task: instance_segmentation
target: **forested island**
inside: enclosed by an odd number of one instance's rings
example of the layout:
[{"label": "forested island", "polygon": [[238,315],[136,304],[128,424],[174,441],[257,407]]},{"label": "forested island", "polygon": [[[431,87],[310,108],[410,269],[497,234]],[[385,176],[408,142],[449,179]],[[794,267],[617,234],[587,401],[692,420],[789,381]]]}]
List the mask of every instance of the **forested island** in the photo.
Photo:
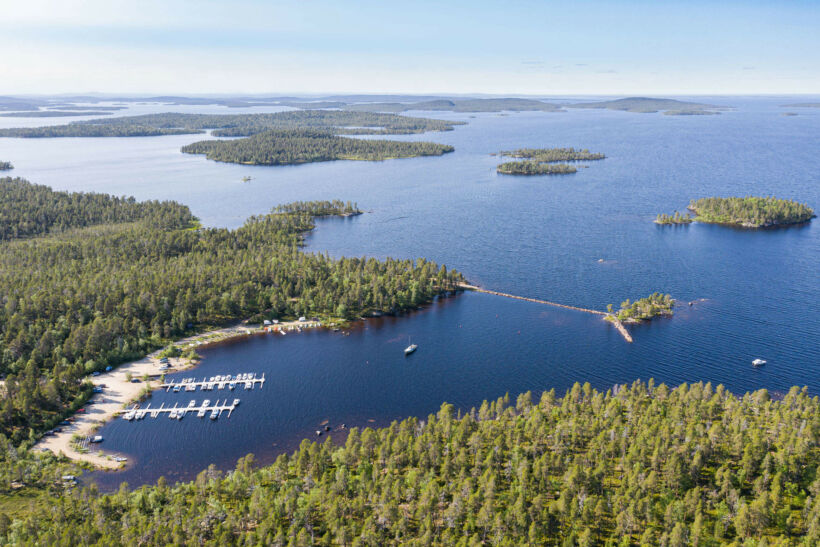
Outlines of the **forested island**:
[{"label": "forested island", "polygon": [[390,159],[440,155],[455,150],[452,146],[426,142],[359,139],[338,136],[327,130],[315,129],[271,130],[242,139],[228,140],[209,140],[192,143],[181,148],[183,153],[194,154],[204,154],[207,159],[224,162],[258,165],[285,165],[337,160],[357,160],[376,161]]},{"label": "forested island", "polygon": [[688,224],[692,223],[694,219],[692,218],[690,214],[682,215],[676,210],[673,215],[663,214],[658,214],[654,222],[661,225],[667,225]]},{"label": "forested island", "polygon": [[576,167],[567,163],[556,164],[556,162],[579,161],[591,161],[604,159],[605,155],[601,153],[592,153],[586,149],[577,149],[571,148],[557,148],[541,149],[527,148],[510,151],[502,151],[498,155],[516,158],[523,158],[523,160],[501,163],[497,168],[497,172],[501,174],[520,175],[537,175],[570,174],[578,172]]},{"label": "forested island", "polygon": [[587,149],[576,149],[571,147],[569,148],[555,148],[541,149],[527,148],[510,151],[503,151],[498,155],[519,158],[524,158],[539,162],[591,161],[605,159],[605,155],[601,153],[592,153]]},{"label": "forested island", "polygon": [[517,161],[505,162],[497,166],[497,171],[500,174],[515,175],[545,175],[572,174],[577,172],[577,167],[567,164],[552,164],[529,160]]},{"label": "forested island", "polygon": [[717,114],[717,111],[726,108],[721,106],[670,99],[639,97],[630,97],[621,99],[605,101],[578,103],[566,105],[571,108],[605,109],[638,113],[655,113],[662,111],[669,115],[680,115]]},{"label": "forested island", "polygon": [[136,116],[116,117],[79,121],[64,125],[47,126],[35,128],[16,128],[0,129],[0,137],[42,138],[59,137],[114,137],[147,136],[202,133],[212,129],[215,136],[250,136],[272,130],[309,129],[319,129],[332,130],[335,134],[368,135],[411,134],[432,131],[448,131],[464,122],[438,120],[379,113],[317,110],[305,110],[273,113],[224,115],[170,113],[150,114]]},{"label": "forested island", "polygon": [[0,299],[0,375],[4,376],[4,394],[0,408],[0,433],[17,443],[32,439],[59,422],[88,398],[92,387],[82,380],[93,371],[140,357],[182,336],[262,313],[271,318],[313,316],[354,319],[373,312],[394,313],[418,307],[442,292],[456,290],[463,276],[425,260],[333,259],[325,255],[304,253],[301,248],[304,234],[313,228],[314,215],[353,214],[359,210],[354,204],[339,202],[305,202],[283,207],[268,215],[253,217],[236,230],[201,228],[186,206],[171,202],[143,202],[97,194],[57,192],[16,179],[2,179],[0,206],[4,240],[0,240]]},{"label": "forested island", "polygon": [[0,117],[33,118],[66,117],[95,116],[110,115],[112,112],[105,110],[95,110],[91,111],[85,110],[40,110],[36,111],[31,111],[4,113],[0,114]]},{"label": "forested island", "polygon": [[620,321],[628,323],[633,323],[651,319],[658,316],[667,315],[672,315],[675,301],[669,294],[663,294],[656,292],[646,297],[632,302],[628,299],[621,303],[620,309],[613,312],[612,305],[608,305],[608,312]]},{"label": "forested island", "polygon": [[796,224],[809,221],[816,216],[813,210],[806,205],[795,201],[770,197],[756,197],[749,196],[745,197],[718,198],[714,197],[692,200],[688,208],[696,214],[695,220],[701,222],[736,225],[744,227],[757,228]]},{"label": "forested island", "polygon": [[209,467],[193,482],[173,485],[161,478],[156,485],[101,496],[92,488],[64,488],[58,478],[67,470],[51,456],[22,451],[0,441],[0,542],[9,544],[202,545],[668,545],[816,545],[820,540],[820,449],[820,400],[795,387],[776,400],[764,389],[739,397],[709,383],[683,384],[672,389],[649,380],[598,392],[588,384],[576,384],[559,398],[554,391],[498,398],[466,412],[447,404],[423,419],[410,418],[381,429],[351,429],[344,444],[305,442],[291,455],[280,455],[272,465],[257,470],[252,455],[241,459],[229,474]]},{"label": "forested island", "polygon": [[0,171],[5,171],[12,170],[13,168],[13,164],[9,162],[5,161],[0,161]]}]

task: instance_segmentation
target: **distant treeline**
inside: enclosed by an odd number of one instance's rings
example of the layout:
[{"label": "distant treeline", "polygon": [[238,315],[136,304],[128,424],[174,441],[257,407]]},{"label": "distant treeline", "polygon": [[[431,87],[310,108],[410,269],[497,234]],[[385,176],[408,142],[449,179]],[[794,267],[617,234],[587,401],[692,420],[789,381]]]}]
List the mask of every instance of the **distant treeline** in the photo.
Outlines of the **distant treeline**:
[{"label": "distant treeline", "polygon": [[772,197],[754,197],[748,196],[742,198],[738,197],[722,198],[712,197],[693,200],[688,207],[696,214],[695,220],[703,222],[733,224],[749,227],[762,227],[792,224],[806,222],[815,217],[814,211],[806,205],[792,200],[779,199]]},{"label": "distant treeline", "polygon": [[336,134],[410,134],[431,131],[447,131],[464,122],[457,122],[366,112],[308,110],[272,113],[225,115],[166,113],[78,121],[65,125],[30,128],[0,129],[0,137],[98,137],[147,136],[171,134],[196,134],[212,128],[214,136],[249,136],[272,130],[301,129],[318,129],[331,130]]},{"label": "distant treeline", "polygon": [[664,110],[666,114],[673,115],[717,114],[716,110],[726,109],[716,105],[661,98],[632,97],[613,100],[570,104],[569,108],[605,109],[638,113],[654,113]]},{"label": "distant treeline", "polygon": [[294,129],[269,131],[246,138],[234,140],[209,140],[197,142],[183,147],[182,152],[192,154],[205,154],[208,159],[224,162],[261,165],[281,165],[338,160],[380,160],[421,156],[440,155],[453,151],[453,147],[429,142],[412,142],[381,140],[357,139],[337,136],[326,130]]},{"label": "distant treeline", "polygon": [[[0,407],[0,432],[18,443],[52,427],[89,395],[90,386],[82,380],[92,371],[140,357],[178,337],[225,322],[254,316],[285,317],[312,315],[353,319],[373,311],[392,313],[416,307],[443,291],[454,290],[463,277],[425,260],[333,259],[323,254],[305,254],[301,249],[303,234],[313,228],[313,215],[349,214],[357,210],[354,204],[339,202],[305,202],[280,208],[282,212],[251,218],[239,229],[199,229],[188,208],[172,202],[139,202],[108,196],[54,192],[19,181],[3,182],[6,197],[0,200],[0,218],[12,215],[4,233],[16,237],[60,229],[60,233],[0,241],[0,376],[5,376]],[[14,213],[29,196],[34,204]]]},{"label": "distant treeline", "polygon": [[[534,99],[512,98],[494,98],[480,99],[476,98],[454,99],[443,98],[424,101],[410,102],[368,102],[350,104],[336,103],[333,107],[342,107],[347,110],[356,111],[381,112],[402,112],[411,110],[426,111],[482,112],[521,111],[542,111],[553,112],[562,111],[561,106]],[[327,106],[311,106],[311,103],[304,103],[303,108],[323,108]]]},{"label": "distant treeline", "polygon": [[108,124],[82,125],[76,122],[66,125],[60,125],[31,128],[12,128],[0,129],[0,137],[37,138],[82,137],[140,137],[170,135],[177,135],[197,133],[204,133],[204,131],[181,128],[158,128],[136,124],[127,125],[123,124]]},{"label": "distant treeline", "polygon": [[91,111],[84,111],[68,110],[64,111],[58,110],[41,110],[37,111],[19,112],[6,113],[0,114],[0,117],[31,118],[67,117],[93,116],[110,115],[110,111],[99,110]]},{"label": "distant treeline", "polygon": [[0,161],[0,171],[3,171],[12,170],[14,167],[12,163],[5,161]]}]

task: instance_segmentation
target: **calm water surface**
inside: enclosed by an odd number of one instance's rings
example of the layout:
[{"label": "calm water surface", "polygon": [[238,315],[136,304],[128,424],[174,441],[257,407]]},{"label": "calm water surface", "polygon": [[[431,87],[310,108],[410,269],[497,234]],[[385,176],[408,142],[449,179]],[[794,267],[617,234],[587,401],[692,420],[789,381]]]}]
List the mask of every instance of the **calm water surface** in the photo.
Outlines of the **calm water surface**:
[{"label": "calm water surface", "polygon": [[[492,289],[598,309],[659,290],[696,305],[678,308],[674,317],[632,328],[635,344],[626,344],[614,330],[595,316],[472,293],[444,300],[410,316],[369,321],[345,335],[323,331],[285,336],[260,336],[207,349],[196,376],[263,371],[269,380],[262,390],[235,392],[243,403],[229,420],[147,420],[139,423],[113,422],[103,428],[106,448],[127,454],[134,464],[126,472],[94,474],[102,488],[114,488],[123,479],[134,485],[165,477],[187,480],[212,462],[225,469],[249,451],[265,462],[309,439],[326,419],[332,427],[378,425],[409,416],[426,416],[446,401],[466,409],[487,399],[529,390],[564,389],[579,380],[601,387],[653,377],[662,382],[713,381],[740,393],[761,387],[782,392],[794,384],[820,390],[820,223],[777,230],[746,231],[716,226],[657,227],[651,221],[657,213],[683,209],[692,197],[760,194],[794,198],[820,210],[820,109],[801,109],[796,117],[781,116],[791,98],[713,98],[699,100],[738,107],[718,116],[670,116],[587,110],[560,113],[480,114],[426,113],[435,117],[468,121],[453,132],[400,137],[454,144],[456,151],[443,157],[371,162],[337,162],[289,167],[253,167],[222,164],[179,153],[179,147],[202,136],[113,139],[0,139],[0,157],[16,164],[14,174],[60,189],[101,191],[147,199],[174,199],[187,204],[206,224],[237,227],[249,216],[294,199],[352,199],[372,213],[354,218],[321,221],[308,240],[308,251],[329,252],[332,256],[427,257],[462,271],[471,281]],[[576,146],[606,153],[608,157],[571,176],[519,178],[496,175],[494,151],[523,147]],[[137,111],[243,112],[249,109],[140,106]],[[151,404],[202,401],[204,396],[156,393]],[[401,355],[409,336],[421,349],[410,358]],[[749,365],[756,356],[769,360],[759,371]],[[16,119],[0,118],[1,126],[23,125]]]}]

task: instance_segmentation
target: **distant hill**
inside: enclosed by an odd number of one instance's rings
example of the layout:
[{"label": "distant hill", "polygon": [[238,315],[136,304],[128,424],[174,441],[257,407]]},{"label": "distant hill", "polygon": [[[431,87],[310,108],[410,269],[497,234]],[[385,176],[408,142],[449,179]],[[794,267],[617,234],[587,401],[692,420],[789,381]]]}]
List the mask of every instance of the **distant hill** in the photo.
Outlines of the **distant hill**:
[{"label": "distant hill", "polygon": [[794,103],[792,104],[782,105],[780,106],[787,107],[810,108],[820,108],[820,102],[809,102],[807,103]]},{"label": "distant hill", "polygon": [[662,111],[670,115],[717,114],[716,110],[721,110],[727,108],[722,106],[668,99],[637,97],[631,97],[607,101],[571,104],[566,106],[573,108],[586,108],[605,109],[641,113],[654,113]]},{"label": "distant hill", "polygon": [[425,101],[409,102],[356,103],[345,106],[346,110],[377,112],[390,112],[394,113],[412,110],[429,111],[479,112],[526,111],[542,111],[553,112],[562,111],[561,106],[534,99],[512,98],[490,98],[486,99],[470,98],[461,99],[454,98],[450,99],[438,99]]}]

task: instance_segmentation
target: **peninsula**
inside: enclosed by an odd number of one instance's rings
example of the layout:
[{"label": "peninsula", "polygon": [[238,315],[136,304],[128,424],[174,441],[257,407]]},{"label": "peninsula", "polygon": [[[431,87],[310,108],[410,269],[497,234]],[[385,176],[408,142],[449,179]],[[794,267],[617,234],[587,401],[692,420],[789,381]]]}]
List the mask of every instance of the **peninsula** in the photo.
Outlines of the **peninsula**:
[{"label": "peninsula", "polygon": [[5,171],[12,170],[13,168],[13,164],[9,162],[5,161],[0,161],[0,171]]},{"label": "peninsula", "polygon": [[59,192],[18,179],[0,179],[0,279],[5,305],[0,306],[3,405],[0,409],[0,434],[16,444],[37,438],[80,408],[91,395],[90,374],[143,357],[175,340],[256,316],[284,320],[306,316],[349,321],[375,312],[388,314],[416,308],[444,292],[457,291],[462,275],[425,260],[342,258],[300,252],[304,236],[314,227],[315,216],[357,214],[357,205],[340,201],[298,202],[252,218],[235,230],[202,227],[186,206],[174,202],[142,201],[99,194]]}]

